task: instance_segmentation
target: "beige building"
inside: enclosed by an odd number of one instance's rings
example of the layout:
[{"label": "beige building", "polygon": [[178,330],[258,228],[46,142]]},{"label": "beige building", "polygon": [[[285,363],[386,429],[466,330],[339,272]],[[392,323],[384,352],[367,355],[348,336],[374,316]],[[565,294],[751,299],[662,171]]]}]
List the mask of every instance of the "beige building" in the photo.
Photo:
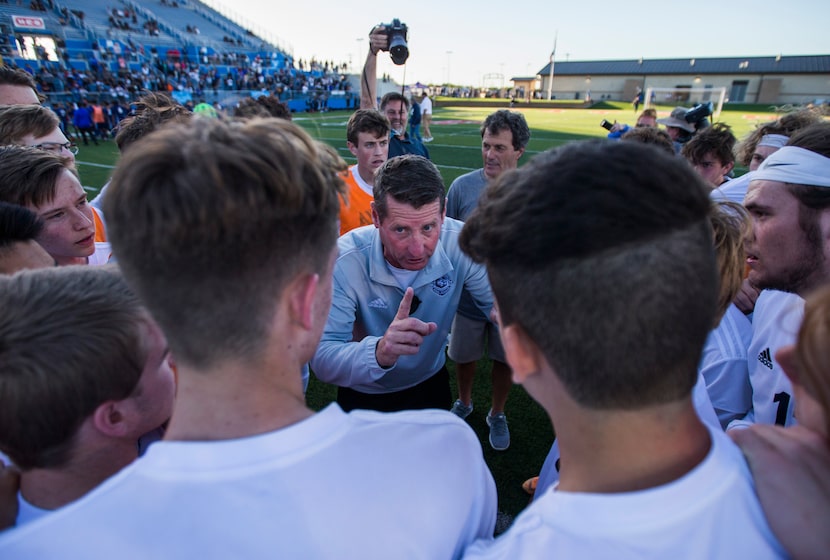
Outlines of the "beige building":
[{"label": "beige building", "polygon": [[[830,55],[797,56],[668,59],[654,60],[643,59],[635,60],[554,62],[552,86],[549,90],[551,82],[551,63],[541,69],[535,78],[514,78],[514,87],[533,85],[538,97],[547,100],[549,91],[555,99],[568,100],[590,98],[593,102],[606,99],[632,101],[639,89],[656,88],[698,88],[711,89],[726,88],[727,100],[731,102],[781,105],[830,102]],[[688,96],[678,95],[676,101],[697,101],[708,96],[698,93]]]}]

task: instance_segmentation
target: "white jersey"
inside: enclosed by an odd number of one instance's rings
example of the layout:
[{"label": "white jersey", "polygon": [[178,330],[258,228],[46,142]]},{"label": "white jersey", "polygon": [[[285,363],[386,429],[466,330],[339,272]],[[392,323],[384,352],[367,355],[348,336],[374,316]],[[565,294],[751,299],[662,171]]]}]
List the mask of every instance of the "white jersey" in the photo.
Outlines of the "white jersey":
[{"label": "white jersey", "polygon": [[772,290],[763,290],[756,301],[752,322],[752,340],[747,352],[750,382],[752,390],[752,410],[743,418],[734,420],[729,424],[728,429],[747,427],[753,423],[789,426],[795,424],[793,415],[794,407],[792,385],[775,358],[776,352],[781,348],[794,343],[803,317],[804,300],[796,294]]},{"label": "white jersey", "polygon": [[448,411],[430,410],[385,414],[363,410],[346,414],[334,403],[320,413],[284,429],[240,439],[208,442],[161,441],[152,445],[142,457],[91,492],[87,496],[21,528],[0,533],[0,558],[66,558],[109,559],[115,554],[119,559],[340,558],[457,558],[473,540],[492,538],[497,506],[495,487],[474,431]]},{"label": "white jersey", "polygon": [[732,303],[727,310],[717,327],[711,331],[706,340],[698,370],[705,380],[705,385],[721,426],[725,429],[729,422],[735,419],[744,417],[752,406],[752,391],[749,380],[747,353],[752,337],[752,325],[748,318]]},{"label": "white jersey", "polygon": [[613,558],[617,560],[652,558],[690,559],[717,558],[745,558],[755,560],[785,558],[786,554],[768,526],[754,491],[750,473],[739,450],[720,429],[709,427],[713,444],[705,459],[689,473],[671,483],[642,491],[606,494],[565,492],[551,488],[538,497],[522,512],[508,531],[493,542],[477,543],[468,549],[465,559],[586,558]]},{"label": "white jersey", "polygon": [[730,201],[739,204],[743,204],[749,184],[752,179],[752,172],[749,172],[733,180],[726,181],[716,188],[712,190],[710,197],[715,201]]}]

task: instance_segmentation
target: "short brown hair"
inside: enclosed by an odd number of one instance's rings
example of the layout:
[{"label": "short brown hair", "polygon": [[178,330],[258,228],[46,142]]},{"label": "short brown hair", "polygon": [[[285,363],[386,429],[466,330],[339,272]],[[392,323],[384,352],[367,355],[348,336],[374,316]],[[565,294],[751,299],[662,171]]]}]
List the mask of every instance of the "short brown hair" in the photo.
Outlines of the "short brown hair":
[{"label": "short brown hair", "polygon": [[259,357],[264,347],[267,333],[281,290],[300,273],[326,273],[338,233],[339,193],[344,189],[329,155],[297,125],[282,119],[253,119],[241,121],[197,118],[159,130],[126,152],[116,169],[103,207],[109,223],[108,234],[119,264],[162,328],[178,361],[201,369],[229,357]]},{"label": "short brown hair", "polygon": [[169,123],[178,122],[185,122],[194,115],[183,106],[177,103],[162,106],[145,105],[133,115],[128,116],[119,123],[115,139],[118,149],[122,152],[139,140],[154,131]]},{"label": "short brown hair", "polygon": [[234,117],[239,118],[266,117],[271,117],[282,118],[288,120],[292,119],[291,111],[287,105],[272,94],[270,95],[263,95],[255,98],[251,97],[244,98],[239,102],[234,110]]},{"label": "short brown hair", "polygon": [[10,145],[0,147],[0,201],[16,204],[28,207],[34,206],[39,207],[52,201],[55,197],[58,179],[64,170],[68,170],[77,177],[77,173],[68,158],[37,148],[25,146]]},{"label": "short brown hair", "polygon": [[653,145],[664,150],[668,154],[674,155],[675,153],[673,141],[666,131],[655,127],[637,127],[629,129],[626,133],[622,135],[621,140],[642,142],[641,143]]},{"label": "short brown hair", "polygon": [[695,134],[682,148],[682,155],[693,164],[701,162],[710,153],[723,165],[734,163],[735,159],[733,151],[736,141],[730,127],[724,123],[716,123]]},{"label": "short brown hair", "polygon": [[398,202],[407,204],[417,209],[433,202],[439,202],[439,210],[443,212],[446,198],[443,180],[437,167],[429,160],[421,156],[410,154],[389,158],[376,172],[373,193],[375,208],[381,220],[385,219],[387,212],[387,197],[390,196]]},{"label": "short brown hair", "polygon": [[391,127],[388,119],[384,114],[377,110],[373,109],[359,109],[352,114],[348,122],[347,129],[347,140],[357,146],[359,133],[364,132],[372,133],[376,137],[383,137],[388,135]]},{"label": "short brown hair", "polygon": [[0,448],[22,469],[60,467],[68,461],[77,431],[83,422],[105,401],[126,399],[136,388],[146,360],[146,349],[142,343],[141,324],[148,316],[116,267],[110,266],[71,266],[24,271],[12,276],[0,277],[0,381]]},{"label": "short brown hair", "polygon": [[0,145],[13,144],[19,144],[25,136],[30,135],[36,138],[46,136],[59,127],[59,120],[53,111],[40,105],[0,105]]}]

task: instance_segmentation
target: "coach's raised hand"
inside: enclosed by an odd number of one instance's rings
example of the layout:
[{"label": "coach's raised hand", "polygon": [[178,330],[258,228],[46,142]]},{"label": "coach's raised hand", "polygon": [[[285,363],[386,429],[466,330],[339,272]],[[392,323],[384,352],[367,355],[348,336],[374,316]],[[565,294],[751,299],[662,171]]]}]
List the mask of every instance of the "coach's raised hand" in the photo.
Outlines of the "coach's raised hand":
[{"label": "coach's raised hand", "polygon": [[410,316],[410,310],[415,291],[410,287],[406,290],[394,319],[377,344],[375,352],[378,365],[384,368],[392,367],[401,355],[415,355],[419,350],[425,337],[431,334],[437,330],[437,324],[433,322],[425,322]]}]

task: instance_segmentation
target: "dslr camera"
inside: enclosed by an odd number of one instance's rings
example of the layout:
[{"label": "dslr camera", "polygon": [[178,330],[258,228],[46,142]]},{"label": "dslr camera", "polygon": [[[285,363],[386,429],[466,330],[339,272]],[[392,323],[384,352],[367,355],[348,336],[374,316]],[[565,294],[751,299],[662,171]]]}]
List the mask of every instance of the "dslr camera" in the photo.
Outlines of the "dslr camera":
[{"label": "dslr camera", "polygon": [[388,40],[388,48],[392,61],[396,65],[403,65],[409,57],[409,53],[407,39],[408,28],[406,24],[402,23],[399,19],[395,18],[388,24],[383,24]]},{"label": "dslr camera", "polygon": [[710,100],[709,102],[697,104],[686,112],[684,119],[689,123],[695,126],[695,130],[700,130],[709,126],[709,122],[708,117],[712,115],[713,111],[713,104]]}]

